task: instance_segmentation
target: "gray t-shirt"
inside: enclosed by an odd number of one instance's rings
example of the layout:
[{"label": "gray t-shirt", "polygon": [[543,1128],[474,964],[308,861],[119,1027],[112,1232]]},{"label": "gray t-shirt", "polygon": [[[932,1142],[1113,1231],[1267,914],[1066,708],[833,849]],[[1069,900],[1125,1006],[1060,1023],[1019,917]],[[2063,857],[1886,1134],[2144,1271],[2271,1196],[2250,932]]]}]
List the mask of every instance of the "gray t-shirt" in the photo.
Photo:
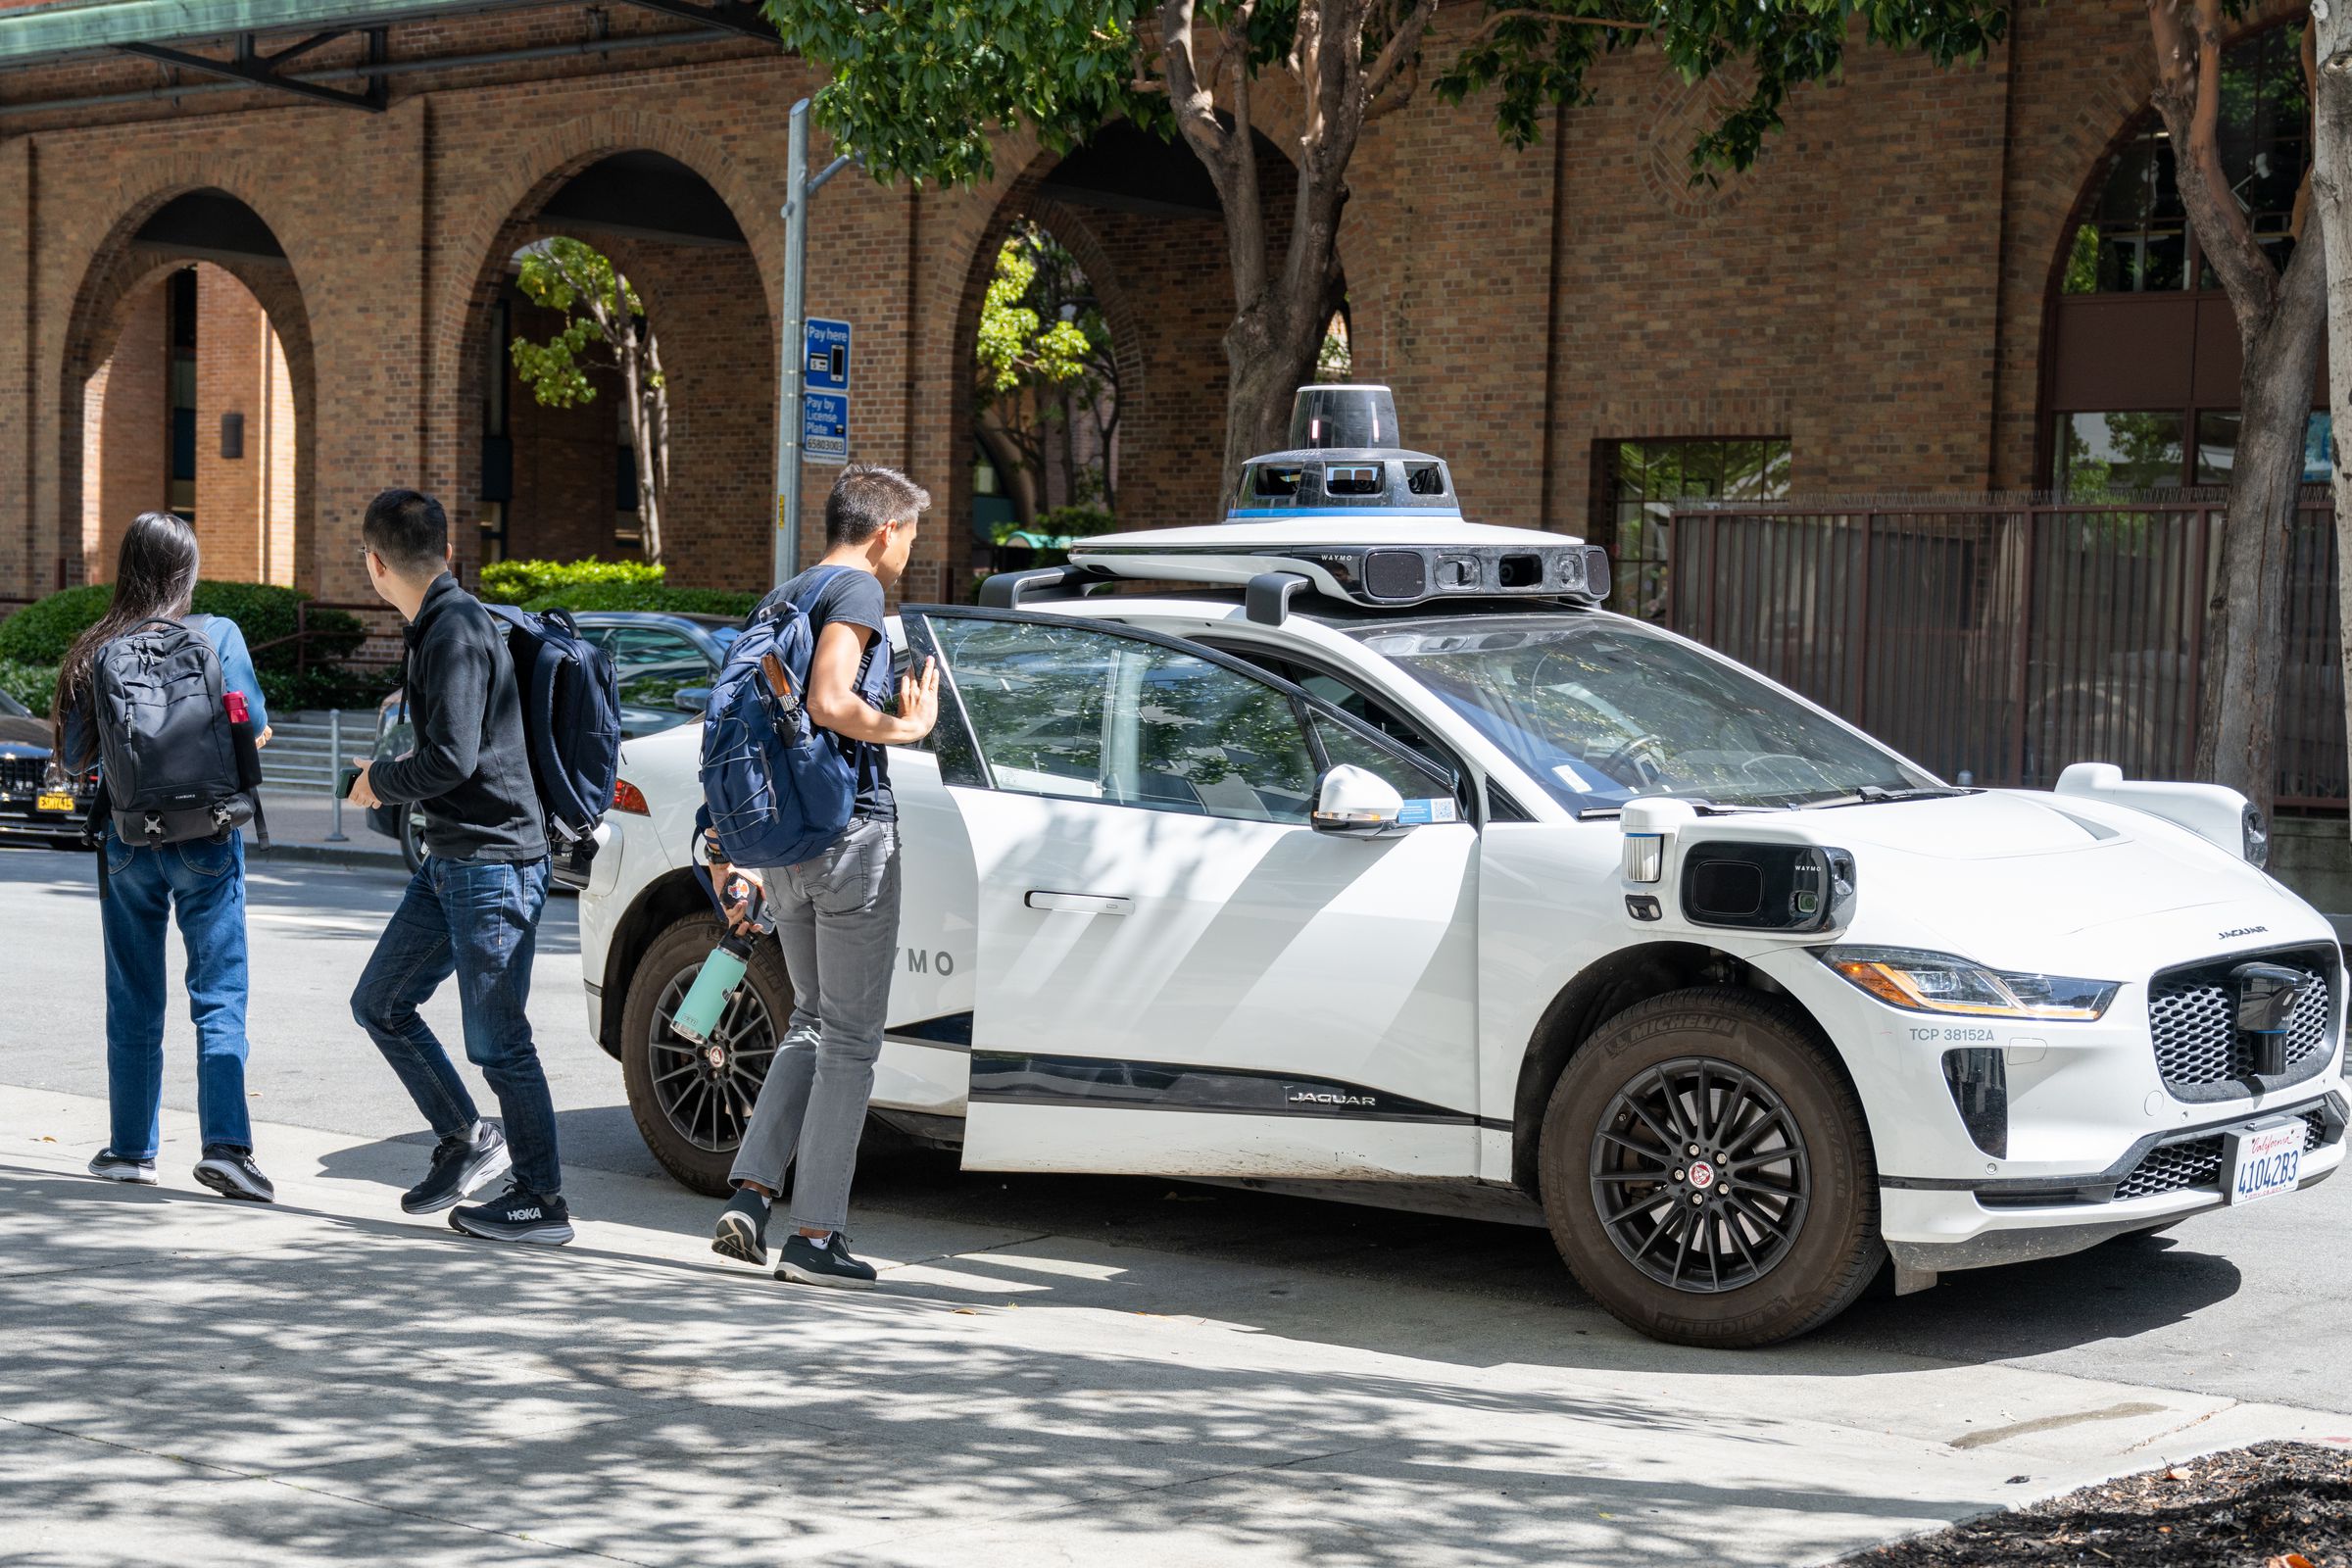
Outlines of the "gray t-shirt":
[{"label": "gray t-shirt", "polygon": [[[760,606],[761,612],[788,599],[799,604],[809,619],[812,634],[820,636],[826,624],[838,621],[873,630],[856,683],[860,694],[877,711],[888,709],[891,699],[891,659],[887,642],[885,594],[877,577],[861,569],[818,565],[805,570],[772,592]],[[896,819],[895,798],[890,785],[887,748],[825,732],[856,771],[857,781],[855,814],[888,822]]]}]

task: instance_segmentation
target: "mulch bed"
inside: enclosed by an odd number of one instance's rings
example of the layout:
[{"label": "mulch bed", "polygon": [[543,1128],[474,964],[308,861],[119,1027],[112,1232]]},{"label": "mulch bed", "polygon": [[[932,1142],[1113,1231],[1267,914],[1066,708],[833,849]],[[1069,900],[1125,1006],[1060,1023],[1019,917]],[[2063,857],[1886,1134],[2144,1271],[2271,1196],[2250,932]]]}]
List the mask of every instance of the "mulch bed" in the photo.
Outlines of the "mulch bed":
[{"label": "mulch bed", "polygon": [[2183,1461],[1841,1559],[1838,1568],[2352,1568],[2352,1452],[2337,1446],[2275,1441]]}]

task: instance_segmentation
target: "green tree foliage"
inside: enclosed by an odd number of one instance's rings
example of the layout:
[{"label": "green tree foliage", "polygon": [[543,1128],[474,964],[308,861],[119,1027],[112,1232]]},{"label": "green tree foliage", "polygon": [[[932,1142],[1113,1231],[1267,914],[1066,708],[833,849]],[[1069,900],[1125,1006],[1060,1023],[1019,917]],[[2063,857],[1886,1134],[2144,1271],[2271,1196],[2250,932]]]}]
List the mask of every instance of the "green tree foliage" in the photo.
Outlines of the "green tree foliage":
[{"label": "green tree foliage", "polygon": [[[994,135],[1028,129],[1049,149],[1067,150],[1115,118],[1181,133],[1211,174],[1225,213],[1237,309],[1228,334],[1227,471],[1284,429],[1292,388],[1313,376],[1338,281],[1336,243],[1348,165],[1363,124],[1407,103],[1423,77],[1423,45],[1439,0],[1165,0],[1154,8],[1131,0],[762,0],[784,42],[829,74],[815,103],[819,124],[878,177],[973,184],[994,174]],[[2006,30],[2007,0],[1485,0],[1472,35],[1433,68],[1436,90],[1452,101],[1491,94],[1498,135],[1515,146],[1535,140],[1544,107],[1587,102],[1587,71],[1602,51],[1651,45],[1686,78],[1722,77],[1740,84],[1722,115],[1690,149],[1694,178],[1748,165],[1775,128],[1792,86],[1837,75],[1853,24],[1872,44],[1918,49],[1944,66],[1977,61]],[[1258,189],[1251,84],[1272,72],[1288,75],[1314,112],[1301,117],[1283,149],[1298,170],[1299,187],[1284,255],[1273,257]]]},{"label": "green tree foliage", "polygon": [[[1026,220],[1016,222],[999,251],[996,268],[984,296],[975,350],[975,410],[979,436],[1004,476],[1024,525],[1033,521],[1042,506],[1046,469],[1059,452],[1066,495],[1116,505],[1108,455],[1120,416],[1118,375],[1109,330],[1091,284],[1072,254],[1040,225]],[[1081,465],[1072,435],[1082,420],[1092,430],[1094,459]]]},{"label": "green tree foliage", "polygon": [[662,511],[669,482],[669,415],[667,385],[657,340],[637,292],[609,257],[576,239],[558,235],[525,248],[518,256],[517,287],[532,303],[564,315],[564,324],[545,343],[514,337],[509,348],[517,374],[542,406],[566,409],[592,403],[598,395],[590,370],[607,368],[619,375],[637,480],[639,520],[648,561],[659,562],[662,551]]}]

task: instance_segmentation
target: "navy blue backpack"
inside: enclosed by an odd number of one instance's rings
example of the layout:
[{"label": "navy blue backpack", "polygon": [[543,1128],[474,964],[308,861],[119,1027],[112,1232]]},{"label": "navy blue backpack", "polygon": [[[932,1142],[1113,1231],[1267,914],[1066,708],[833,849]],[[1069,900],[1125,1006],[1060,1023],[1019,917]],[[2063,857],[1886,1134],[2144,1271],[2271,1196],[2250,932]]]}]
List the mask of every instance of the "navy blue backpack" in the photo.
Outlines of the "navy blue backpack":
[{"label": "navy blue backpack", "polygon": [[582,865],[594,853],[593,835],[613,800],[621,736],[617,681],[611,656],[582,636],[570,613],[559,609],[536,614],[508,605],[484,605],[506,626],[508,650],[516,675],[532,773],[554,854]]},{"label": "navy blue backpack", "polygon": [[[806,606],[838,568],[812,570],[797,598],[780,603],[759,617],[733,644],[708,699],[701,753],[701,773],[708,818],[729,862],[764,868],[798,864],[818,855],[843,832],[853,813],[857,789],[856,768],[832,736],[811,726],[806,708],[806,693],[815,638]],[[882,644],[878,637],[866,650],[869,661]]]}]

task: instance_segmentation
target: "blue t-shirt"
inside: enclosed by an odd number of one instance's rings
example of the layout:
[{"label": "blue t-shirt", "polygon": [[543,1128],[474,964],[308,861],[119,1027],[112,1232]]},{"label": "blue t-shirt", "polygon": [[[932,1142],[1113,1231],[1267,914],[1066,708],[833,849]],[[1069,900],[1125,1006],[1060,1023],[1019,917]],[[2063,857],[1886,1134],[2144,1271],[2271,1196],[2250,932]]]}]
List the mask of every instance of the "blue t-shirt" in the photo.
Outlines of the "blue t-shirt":
[{"label": "blue t-shirt", "polygon": [[[891,701],[891,657],[887,640],[885,593],[877,577],[860,568],[814,565],[792,578],[761,601],[760,612],[788,600],[798,603],[809,619],[812,636],[820,636],[826,624],[839,621],[872,630],[856,683],[860,696],[876,710],[887,710]],[[826,732],[856,771],[857,781],[854,814],[883,821],[896,821],[895,798],[889,780],[887,748]]]},{"label": "blue t-shirt", "polygon": [[[225,615],[189,616],[202,622],[201,631],[214,649],[221,669],[224,690],[243,693],[255,737],[259,737],[269,726],[269,717],[256,671],[240,626]],[[78,774],[97,762],[97,749],[87,686],[81,699],[65,714],[63,730],[64,756],[60,759],[69,772]]]}]

